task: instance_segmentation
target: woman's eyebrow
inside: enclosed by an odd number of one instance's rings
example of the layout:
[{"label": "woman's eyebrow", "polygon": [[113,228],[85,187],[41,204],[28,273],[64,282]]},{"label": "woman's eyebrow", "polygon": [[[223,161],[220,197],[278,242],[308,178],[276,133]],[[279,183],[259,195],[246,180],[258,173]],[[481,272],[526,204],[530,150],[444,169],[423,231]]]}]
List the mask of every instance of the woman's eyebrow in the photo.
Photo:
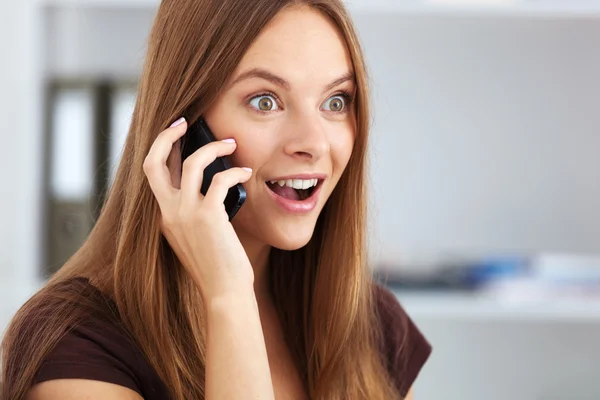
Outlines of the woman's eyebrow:
[{"label": "woman's eyebrow", "polygon": [[[254,78],[258,78],[266,80],[286,90],[290,90],[291,86],[288,81],[262,68],[254,68],[240,74],[240,75],[233,80],[229,87],[231,87],[243,80]],[[327,91],[349,80],[355,81],[355,76],[354,72],[348,72],[335,80],[329,84],[325,86],[324,91]]]},{"label": "woman's eyebrow", "polygon": [[354,72],[348,72],[332,82],[325,87],[324,91],[328,91],[343,83],[347,81],[351,81],[355,82],[356,77]]},{"label": "woman's eyebrow", "polygon": [[268,71],[261,68],[254,68],[240,74],[229,86],[233,86],[239,82],[246,79],[256,78],[260,78],[271,82],[276,85],[288,90],[290,89],[290,85],[288,81]]}]

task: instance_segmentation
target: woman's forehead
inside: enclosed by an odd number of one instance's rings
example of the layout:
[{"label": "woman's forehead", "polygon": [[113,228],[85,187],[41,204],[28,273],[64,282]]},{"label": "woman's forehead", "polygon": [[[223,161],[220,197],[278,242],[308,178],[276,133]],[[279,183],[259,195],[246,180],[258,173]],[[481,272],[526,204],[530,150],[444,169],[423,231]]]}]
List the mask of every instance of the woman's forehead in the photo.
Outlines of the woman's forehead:
[{"label": "woman's forehead", "polygon": [[325,85],[353,70],[352,64],[345,39],[337,27],[330,19],[320,12],[305,6],[297,6],[281,11],[263,30],[247,51],[235,71],[233,78],[251,69],[261,69],[272,71],[278,75],[284,77],[292,86],[296,86],[310,83],[316,85]]}]

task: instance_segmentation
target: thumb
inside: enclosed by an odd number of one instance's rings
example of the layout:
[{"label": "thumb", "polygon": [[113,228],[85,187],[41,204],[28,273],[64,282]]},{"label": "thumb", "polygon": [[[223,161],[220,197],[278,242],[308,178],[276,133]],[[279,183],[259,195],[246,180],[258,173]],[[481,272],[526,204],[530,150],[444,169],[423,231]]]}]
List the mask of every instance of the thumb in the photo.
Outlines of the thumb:
[{"label": "thumb", "polygon": [[167,159],[167,166],[169,170],[172,186],[177,189],[181,189],[181,175],[182,171],[181,150],[181,138],[174,143],[171,153]]}]

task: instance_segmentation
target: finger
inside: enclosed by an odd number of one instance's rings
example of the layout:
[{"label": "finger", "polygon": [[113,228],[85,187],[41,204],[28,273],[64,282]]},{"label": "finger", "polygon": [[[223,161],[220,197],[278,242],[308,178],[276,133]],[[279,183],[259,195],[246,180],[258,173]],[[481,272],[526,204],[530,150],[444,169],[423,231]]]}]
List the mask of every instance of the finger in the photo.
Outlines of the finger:
[{"label": "finger", "polygon": [[166,165],[167,160],[173,149],[173,145],[187,132],[187,122],[183,119],[179,119],[168,128],[163,131],[158,135],[150,149],[148,156],[156,160],[162,165]]},{"label": "finger", "polygon": [[189,205],[195,204],[201,196],[200,190],[202,185],[204,172],[205,168],[218,158],[233,153],[236,147],[235,141],[228,139],[225,141],[215,141],[203,146],[190,155],[183,163],[181,182],[181,189],[182,201]]},{"label": "finger", "polygon": [[235,167],[219,173],[214,176],[210,186],[204,199],[204,202],[207,206],[212,207],[222,205],[230,188],[240,183],[244,183],[250,179],[252,175],[252,170],[249,168],[239,168]]},{"label": "finger", "polygon": [[167,165],[167,160],[173,149],[173,145],[186,131],[187,122],[178,119],[179,125],[174,125],[160,133],[153,143],[147,156],[143,164],[143,169],[148,179],[150,186],[158,200],[172,193],[174,189],[171,180],[171,174]]}]

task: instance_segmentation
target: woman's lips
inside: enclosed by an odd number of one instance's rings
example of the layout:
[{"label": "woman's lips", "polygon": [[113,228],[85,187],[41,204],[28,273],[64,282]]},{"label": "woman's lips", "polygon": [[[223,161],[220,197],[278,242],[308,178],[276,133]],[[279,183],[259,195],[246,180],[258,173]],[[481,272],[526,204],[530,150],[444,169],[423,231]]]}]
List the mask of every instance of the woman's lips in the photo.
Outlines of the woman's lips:
[{"label": "woman's lips", "polygon": [[272,199],[282,208],[286,211],[292,213],[307,213],[313,210],[317,206],[320,191],[324,181],[320,179],[316,186],[312,191],[312,192],[306,199],[298,200],[287,198],[280,195],[273,191],[265,181],[265,184]]}]

